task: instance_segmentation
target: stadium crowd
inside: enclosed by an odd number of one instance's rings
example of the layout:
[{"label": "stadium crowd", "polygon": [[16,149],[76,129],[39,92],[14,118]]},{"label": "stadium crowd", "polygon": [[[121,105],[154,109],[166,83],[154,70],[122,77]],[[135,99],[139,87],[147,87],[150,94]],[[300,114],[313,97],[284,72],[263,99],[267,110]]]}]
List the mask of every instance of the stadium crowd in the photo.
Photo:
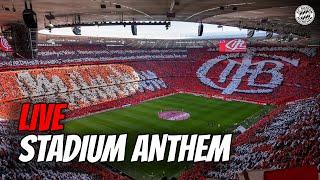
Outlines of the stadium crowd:
[{"label": "stadium crowd", "polygon": [[310,98],[298,101],[290,104],[275,111],[268,120],[262,119],[250,129],[235,138],[233,146],[233,151],[229,162],[216,164],[211,164],[201,163],[181,174],[180,179],[196,179],[200,175],[203,177],[212,177],[220,179],[238,179],[238,174],[246,170],[248,171],[258,169],[282,169],[294,167],[315,166],[320,170],[320,120],[320,94],[316,97]]},{"label": "stadium crowd", "polygon": [[69,163],[65,164],[53,163],[38,163],[33,161],[26,163],[21,163],[18,159],[19,154],[22,153],[19,142],[21,138],[21,134],[17,133],[17,123],[14,121],[2,121],[1,119],[0,124],[0,180],[27,180],[31,179],[38,180],[46,180],[53,179],[57,180],[72,179],[81,179],[85,180],[94,179],[107,179],[124,180],[130,178],[126,176],[119,175],[119,173],[113,172],[101,165],[95,165],[84,163]]},{"label": "stadium crowd", "polygon": [[[18,101],[22,103],[26,101],[30,101],[34,103],[41,102],[65,102],[69,103],[69,110],[75,110],[81,108],[91,107],[99,104],[101,108],[103,103],[117,100],[134,95],[143,94],[138,97],[153,97],[153,93],[157,96],[156,90],[163,94],[169,86],[152,71],[144,68],[143,71],[136,71],[130,66],[122,64],[110,64],[106,65],[77,66],[58,68],[42,68],[25,71],[9,71],[0,73],[2,75],[0,78],[0,86],[3,90],[3,96],[0,97],[1,107],[0,113],[4,116],[8,117],[10,112],[17,112],[20,106],[16,106]],[[13,116],[11,119],[17,118]],[[16,109],[11,108],[16,107]]]},{"label": "stadium crowd", "polygon": [[51,164],[47,163],[45,164],[33,163],[35,162],[24,163],[18,162],[17,158],[20,153],[19,142],[19,136],[15,129],[17,129],[15,121],[0,121],[0,175],[0,179],[4,180],[17,179],[74,179],[78,178],[83,179],[91,179],[92,177],[91,175],[81,172],[77,172],[76,170],[70,171],[71,169],[60,171],[58,170],[64,168],[57,167],[56,168],[57,164]]},{"label": "stadium crowd", "polygon": [[109,47],[102,45],[68,44],[69,45],[55,46],[49,46],[39,47],[38,57],[34,59],[16,58],[10,58],[6,56],[0,56],[0,69],[11,69],[15,68],[38,67],[75,65],[109,63],[115,61],[125,62],[128,61],[155,61],[168,60],[175,59],[186,60],[188,51],[185,49],[137,49],[125,47]]},{"label": "stadium crowd", "polygon": [[[268,64],[260,64],[263,68],[259,70],[251,70],[252,76],[241,78],[228,75],[236,73],[228,64],[232,58],[237,63],[244,57],[239,54],[231,54],[225,55],[218,53],[216,49],[197,49],[193,50],[179,49],[142,49],[112,48],[99,45],[84,45],[64,46],[42,47],[36,60],[16,59],[0,56],[4,60],[0,62],[0,117],[12,117],[4,114],[9,112],[15,114],[19,103],[27,101],[38,102],[57,102],[63,100],[71,103],[71,110],[68,114],[68,118],[83,116],[100,111],[128,106],[152,99],[180,92],[198,94],[265,104],[278,104],[277,108],[264,117],[245,132],[236,137],[230,162],[217,164],[207,163],[195,164],[193,168],[181,174],[180,179],[196,179],[210,177],[226,179],[238,179],[237,174],[246,169],[275,169],[311,165],[316,165],[320,169],[320,127],[320,114],[319,107],[320,97],[307,98],[320,93],[319,63],[315,48],[265,47],[249,47],[247,57],[251,58],[251,63],[256,67],[266,59],[272,59],[284,63]],[[124,179],[118,174],[110,171],[103,167],[84,164],[72,164],[67,166],[49,163],[41,166],[36,163],[20,164],[16,157],[19,152],[18,135],[11,121],[0,121],[0,169],[1,179],[64,179],[68,178],[79,179],[90,179],[98,176],[107,179]],[[218,57],[228,61],[215,64],[211,60]],[[252,86],[265,88],[250,93]],[[13,68],[28,69],[7,71],[7,67]],[[225,83],[236,82],[227,89]],[[216,82],[221,88],[213,87],[212,82]],[[245,68],[238,72],[242,74],[246,73]],[[282,71],[282,74],[275,72],[275,68]],[[296,102],[287,105],[291,100]],[[56,66],[50,69],[48,65]]]},{"label": "stadium crowd", "polygon": [[[273,48],[261,47],[259,48],[250,48],[249,53],[243,55],[235,53],[231,54],[222,54],[215,51],[207,51],[203,50],[200,57],[196,57],[195,67],[199,67],[196,71],[198,77],[191,77],[190,82],[194,82],[192,92],[195,93],[206,94],[209,96],[215,96],[226,97],[232,99],[242,100],[267,104],[282,104],[286,102],[304,98],[312,96],[316,94],[320,91],[319,85],[320,81],[318,74],[320,66],[316,49],[276,47]],[[190,51],[190,57],[197,56],[198,52]],[[239,59],[247,58],[247,64],[243,64]],[[242,66],[238,69],[234,67]],[[202,85],[199,85],[199,79]]]}]

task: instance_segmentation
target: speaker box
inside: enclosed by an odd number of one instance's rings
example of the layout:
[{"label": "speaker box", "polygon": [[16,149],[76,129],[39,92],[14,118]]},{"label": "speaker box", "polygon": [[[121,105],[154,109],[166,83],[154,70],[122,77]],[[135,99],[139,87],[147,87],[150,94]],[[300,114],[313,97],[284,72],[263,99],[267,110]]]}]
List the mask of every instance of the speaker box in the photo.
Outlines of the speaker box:
[{"label": "speaker box", "polygon": [[25,10],[23,12],[23,18],[25,25],[29,28],[37,28],[37,14],[33,11],[31,2],[30,4],[30,8],[28,8],[27,3],[26,1],[25,3]]},{"label": "speaker box", "polygon": [[11,25],[12,47],[13,46],[14,51],[21,56],[22,56],[29,59],[35,58],[37,55],[37,29],[33,29],[35,30],[29,28],[24,24],[23,24],[16,23]]}]

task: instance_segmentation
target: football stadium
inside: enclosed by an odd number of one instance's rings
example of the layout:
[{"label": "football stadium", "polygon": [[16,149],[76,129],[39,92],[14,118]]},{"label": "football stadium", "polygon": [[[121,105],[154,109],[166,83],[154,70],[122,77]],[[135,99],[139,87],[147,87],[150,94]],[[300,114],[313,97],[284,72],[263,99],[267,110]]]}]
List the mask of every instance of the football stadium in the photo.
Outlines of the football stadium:
[{"label": "football stadium", "polygon": [[[0,180],[82,179],[113,180],[141,179],[182,180],[228,179],[245,180],[320,180],[320,35],[319,7],[317,1],[261,0],[246,1],[240,0],[223,1],[196,0],[138,0],[80,0],[76,1],[64,0],[49,1],[45,0],[2,0],[0,6]],[[124,159],[119,161],[89,161],[89,153],[96,159],[105,153],[99,152],[100,138],[97,145],[88,140],[85,146],[85,136],[99,138],[104,135],[127,135],[126,141],[118,143],[113,149],[125,145]],[[59,140],[55,148],[30,140],[24,145],[25,136],[53,137],[61,135],[79,137],[86,149],[69,161],[59,158],[59,144],[66,147],[69,140]],[[139,160],[133,162],[131,155],[136,153],[138,139],[143,135],[148,135]],[[158,137],[159,144],[154,152],[159,160],[143,159],[144,150],[152,152],[154,137]],[[40,162],[40,154],[48,150],[55,159]],[[219,137],[217,146],[210,148],[214,141],[203,141],[204,136],[215,138]],[[21,156],[30,155],[31,148],[35,157],[27,162],[21,162]],[[224,138],[228,135],[232,135],[229,151],[225,148]],[[49,105],[66,104],[66,108],[58,112]],[[214,152],[211,159],[198,161],[196,157],[209,157],[210,152]],[[58,117],[62,120],[58,130],[53,130]],[[77,149],[77,143],[71,144],[68,150]],[[38,105],[25,112],[23,107]],[[27,125],[21,128],[24,117]],[[173,159],[171,155],[172,149],[176,149]],[[172,138],[181,138],[174,144]],[[53,141],[47,139],[46,143],[52,145]],[[88,160],[80,160],[88,154]],[[180,157],[183,147],[185,156]],[[115,155],[112,149],[108,153]],[[167,142],[160,144],[160,139]],[[61,113],[60,117],[54,115]]]}]

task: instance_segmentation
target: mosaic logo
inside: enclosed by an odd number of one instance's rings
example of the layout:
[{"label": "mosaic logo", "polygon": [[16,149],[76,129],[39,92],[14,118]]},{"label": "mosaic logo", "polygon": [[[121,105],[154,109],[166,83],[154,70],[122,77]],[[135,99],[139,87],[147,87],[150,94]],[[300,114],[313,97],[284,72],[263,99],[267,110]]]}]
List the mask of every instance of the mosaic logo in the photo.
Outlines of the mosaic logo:
[{"label": "mosaic logo", "polygon": [[[284,79],[281,71],[284,66],[283,62],[286,62],[296,67],[298,66],[298,60],[294,59],[289,59],[285,57],[280,56],[276,57],[269,56],[265,54],[251,54],[248,53],[244,54],[235,54],[225,55],[219,56],[206,62],[199,68],[197,72],[197,76],[202,83],[214,89],[222,90],[222,94],[233,94],[234,92],[245,93],[270,93],[282,83]],[[216,78],[212,78],[208,76],[209,71],[217,71],[218,69],[222,70],[221,74]],[[258,81],[260,75],[270,74],[271,78],[268,82],[264,82]],[[253,59],[255,57],[269,58],[267,59],[254,62]],[[217,69],[214,67],[227,63],[224,69],[219,68]],[[240,87],[243,82],[247,85]],[[248,78],[244,81],[242,80],[248,75]]]}]

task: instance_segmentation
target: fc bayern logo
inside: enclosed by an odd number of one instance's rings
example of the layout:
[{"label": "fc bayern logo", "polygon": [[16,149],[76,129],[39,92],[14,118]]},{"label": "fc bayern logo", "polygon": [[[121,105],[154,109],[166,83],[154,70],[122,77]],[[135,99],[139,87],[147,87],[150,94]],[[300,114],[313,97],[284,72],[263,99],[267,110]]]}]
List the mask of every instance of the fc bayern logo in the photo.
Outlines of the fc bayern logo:
[{"label": "fc bayern logo", "polygon": [[298,23],[302,25],[308,25],[312,23],[315,18],[315,13],[312,7],[311,7],[307,5],[302,5],[298,7],[295,12],[295,18]]}]

